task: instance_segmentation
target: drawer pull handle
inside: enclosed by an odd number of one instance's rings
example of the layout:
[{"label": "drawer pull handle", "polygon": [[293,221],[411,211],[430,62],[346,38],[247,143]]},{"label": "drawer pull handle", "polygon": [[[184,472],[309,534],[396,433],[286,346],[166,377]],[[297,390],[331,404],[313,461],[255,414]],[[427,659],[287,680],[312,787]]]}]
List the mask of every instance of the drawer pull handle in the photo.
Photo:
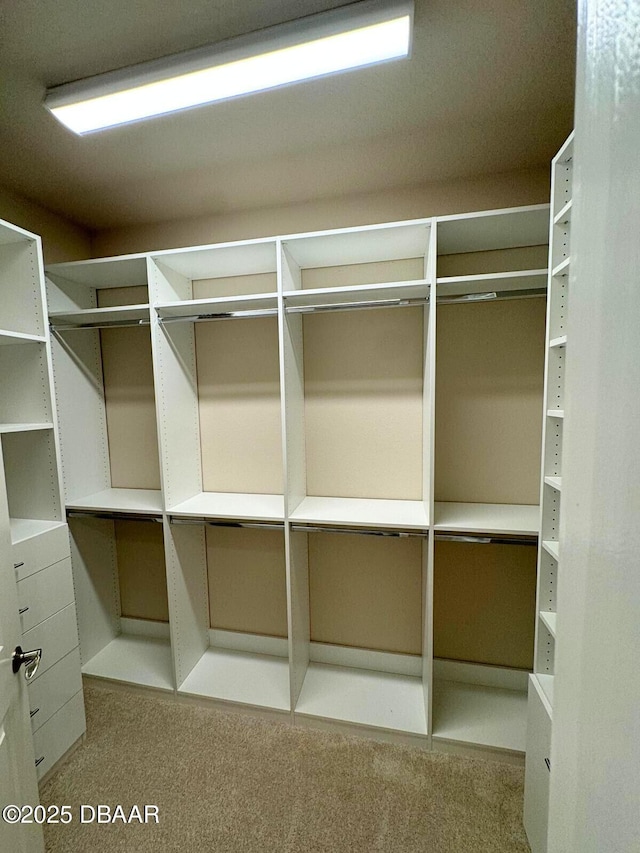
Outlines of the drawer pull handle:
[{"label": "drawer pull handle", "polygon": [[38,767],[44,760],[45,756],[43,756],[35,760],[35,766]]},{"label": "drawer pull handle", "polygon": [[548,770],[550,771],[551,769],[550,759],[549,758],[545,758],[544,760]]},{"label": "drawer pull handle", "polygon": [[28,611],[29,610],[29,606],[24,607],[19,609],[19,614],[22,615]]},{"label": "drawer pull handle", "polygon": [[24,561],[17,563],[14,564],[14,569],[17,569],[22,567],[23,565],[24,567]]},{"label": "drawer pull handle", "polygon": [[40,709],[38,708],[35,709],[30,711],[30,718],[32,718],[38,713]]}]

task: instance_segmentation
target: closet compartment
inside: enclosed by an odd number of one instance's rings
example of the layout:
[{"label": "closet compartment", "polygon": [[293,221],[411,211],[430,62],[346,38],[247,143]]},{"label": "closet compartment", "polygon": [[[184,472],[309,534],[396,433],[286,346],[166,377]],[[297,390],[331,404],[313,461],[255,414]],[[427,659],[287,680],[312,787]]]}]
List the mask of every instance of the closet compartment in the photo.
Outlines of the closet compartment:
[{"label": "closet compartment", "polygon": [[209,698],[282,713],[290,712],[289,657],[284,524],[237,522],[207,522],[203,519],[172,517],[169,526],[169,566],[172,590],[175,597],[175,623],[178,627],[174,637],[174,645],[178,690],[180,694]]},{"label": "closet compartment", "polygon": [[293,524],[290,533],[291,580],[294,593],[292,608],[293,639],[292,648],[292,673],[296,721],[303,723],[331,723],[377,730],[380,735],[425,744],[428,728],[428,686],[429,670],[425,649],[429,627],[425,613],[428,542],[427,533],[338,528],[324,528]]},{"label": "closet compartment", "polygon": [[24,341],[45,341],[45,321],[43,305],[42,270],[38,241],[33,235],[0,219],[0,290],[2,297],[0,308],[0,344]]},{"label": "closet compartment", "polygon": [[0,429],[5,425],[52,425],[53,419],[49,383],[47,349],[45,340],[32,341],[0,332]]},{"label": "closet compartment", "polygon": [[[53,424],[40,428],[30,428],[25,425],[4,425],[0,434],[0,444],[9,509],[12,542],[14,546],[14,563],[19,577],[23,577],[32,572],[53,562],[55,557],[61,559],[68,554],[68,547],[65,543],[66,535],[58,483],[58,472]],[[54,549],[50,561],[46,561],[47,555],[41,553],[43,545]]]},{"label": "closet compartment", "polygon": [[122,516],[76,511],[69,511],[73,573],[77,604],[82,670],[84,674],[169,691],[175,688],[169,634],[169,617],[163,534],[160,516]]},{"label": "closet compartment", "polygon": [[283,239],[285,397],[289,516],[295,522],[413,528],[428,527],[429,490],[432,339],[429,328],[430,252],[431,231],[428,222],[419,222]]},{"label": "closet compartment", "polygon": [[49,268],[47,282],[62,451],[67,508],[109,512],[158,513],[162,510],[146,272],[145,256],[129,256],[121,259],[107,259],[58,265]]},{"label": "closet compartment", "polygon": [[511,752],[525,751],[527,678],[533,662],[536,559],[535,540],[485,536],[481,537],[436,534],[434,584],[434,646],[433,739],[442,745],[463,744],[469,747],[484,747]]},{"label": "closet compartment", "polygon": [[248,521],[284,521],[278,310],[276,241],[256,241],[153,255],[150,272],[158,318],[155,328],[155,353],[160,411],[166,504],[172,516],[236,519]]}]

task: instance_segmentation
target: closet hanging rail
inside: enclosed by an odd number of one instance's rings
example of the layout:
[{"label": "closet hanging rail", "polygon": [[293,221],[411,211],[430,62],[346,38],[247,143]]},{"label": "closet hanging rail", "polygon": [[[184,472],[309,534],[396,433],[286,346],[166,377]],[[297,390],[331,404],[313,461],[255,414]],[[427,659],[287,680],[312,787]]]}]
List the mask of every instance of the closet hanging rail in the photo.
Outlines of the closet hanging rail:
[{"label": "closet hanging rail", "polygon": [[68,509],[66,512],[67,518],[96,518],[110,520],[127,520],[148,522],[161,523],[163,519],[161,515],[138,514],[129,512],[105,511],[95,510],[76,510]]},{"label": "closet hanging rail", "polygon": [[202,517],[178,517],[169,515],[169,519],[170,523],[176,525],[205,525],[215,527],[233,528],[254,529],[263,529],[284,530],[284,522],[261,522],[257,521],[253,522],[228,521],[214,520]]},{"label": "closet hanging rail", "polygon": [[294,532],[344,534],[402,538],[428,538],[428,531],[388,530],[384,530],[372,528],[339,527],[323,526],[309,526],[301,524],[292,524],[290,529]]},{"label": "closet hanging rail", "polygon": [[533,288],[531,289],[526,289],[499,291],[495,291],[480,293],[474,293],[446,296],[447,295],[437,296],[436,300],[438,304],[450,304],[465,303],[515,299],[546,297],[547,293],[546,288]]},{"label": "closet hanging rail", "polygon": [[150,319],[141,319],[139,320],[119,320],[80,324],[57,324],[50,321],[50,326],[52,333],[56,334],[61,332],[90,329],[102,329],[117,328],[146,326],[150,325]]},{"label": "closet hanging rail", "polygon": [[272,308],[270,309],[253,309],[215,313],[199,314],[169,317],[158,317],[159,321],[162,325],[177,322],[201,322],[216,321],[232,319],[246,319],[272,317],[278,316],[278,308]]},{"label": "closet hanging rail", "polygon": [[435,532],[434,537],[435,541],[443,541],[481,544],[518,545],[537,546],[538,542],[537,537],[512,537],[496,535],[476,535],[445,533],[439,533]]},{"label": "closet hanging rail", "polygon": [[422,297],[418,298],[396,299],[375,300],[356,302],[332,303],[324,303],[316,305],[298,306],[287,306],[285,303],[285,311],[288,313],[298,313],[302,314],[335,311],[362,310],[383,308],[400,307],[406,307],[424,305],[429,302],[429,297]]}]

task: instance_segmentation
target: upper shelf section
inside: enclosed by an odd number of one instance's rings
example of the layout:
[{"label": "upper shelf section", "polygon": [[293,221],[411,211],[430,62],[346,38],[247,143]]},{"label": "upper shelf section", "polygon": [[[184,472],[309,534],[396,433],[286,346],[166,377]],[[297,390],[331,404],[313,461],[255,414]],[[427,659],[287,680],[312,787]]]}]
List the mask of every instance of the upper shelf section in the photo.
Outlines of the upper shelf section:
[{"label": "upper shelf section", "polygon": [[[77,327],[96,323],[115,324],[127,321],[136,322],[144,318],[140,313],[146,308],[146,319],[148,319],[147,257],[141,254],[53,265],[47,268],[47,296],[50,318],[56,324]],[[131,315],[130,319],[126,312],[110,317],[106,309],[116,309],[124,306]]]},{"label": "upper shelf section", "polygon": [[187,321],[209,318],[264,316],[277,313],[278,301],[277,292],[245,296],[241,295],[206,299],[187,300],[180,302],[170,302],[156,305],[159,318],[164,321],[182,320]]},{"label": "upper shelf section", "polygon": [[111,488],[93,494],[84,496],[68,501],[66,505],[67,509],[91,512],[131,513],[142,515],[156,515],[161,514],[163,509],[161,492],[157,490]]},{"label": "upper shelf section", "polygon": [[503,209],[467,214],[437,217],[438,255],[471,253],[548,244],[549,216],[549,204],[544,204],[510,209]]},{"label": "upper shelf section", "polygon": [[150,267],[152,298],[161,305],[205,299],[220,300],[277,293],[277,242],[274,238],[198,247],[151,254]]},{"label": "upper shelf section", "polygon": [[290,515],[290,521],[299,523],[329,525],[340,525],[356,527],[377,527],[393,529],[411,529],[424,530],[430,525],[425,505],[422,501],[371,499],[319,497],[307,496]]},{"label": "upper shelf section", "polygon": [[50,312],[49,317],[50,322],[53,327],[66,327],[81,328],[85,326],[94,327],[102,325],[115,325],[127,323],[148,323],[150,314],[148,303],[122,306],[88,309],[77,311]]},{"label": "upper shelf section", "polygon": [[41,275],[42,264],[39,238],[0,219],[0,326],[3,338],[2,343],[13,343],[10,339],[12,335],[23,335],[41,339],[45,334],[45,324]]}]

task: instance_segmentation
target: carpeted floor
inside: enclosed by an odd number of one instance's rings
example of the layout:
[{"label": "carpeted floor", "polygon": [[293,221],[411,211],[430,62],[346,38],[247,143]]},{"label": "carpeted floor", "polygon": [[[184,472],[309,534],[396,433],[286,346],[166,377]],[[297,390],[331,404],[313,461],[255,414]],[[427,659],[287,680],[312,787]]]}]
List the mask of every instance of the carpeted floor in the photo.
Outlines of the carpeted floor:
[{"label": "carpeted floor", "polygon": [[[523,770],[512,766],[429,753],[414,749],[296,728],[251,717],[119,691],[87,687],[87,742],[41,791],[41,803],[72,806],[73,823],[45,827],[48,853],[122,851],[129,853],[345,853],[529,853],[522,824]],[[78,817],[80,804],[122,806],[153,804],[159,806],[159,825],[79,823]]]}]

